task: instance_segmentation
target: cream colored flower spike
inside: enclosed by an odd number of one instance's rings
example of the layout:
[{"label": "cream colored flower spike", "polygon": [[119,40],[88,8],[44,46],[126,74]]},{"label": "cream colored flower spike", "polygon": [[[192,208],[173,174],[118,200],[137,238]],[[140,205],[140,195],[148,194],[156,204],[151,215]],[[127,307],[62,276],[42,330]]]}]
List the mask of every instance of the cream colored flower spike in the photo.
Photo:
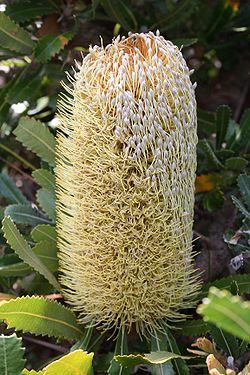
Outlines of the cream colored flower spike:
[{"label": "cream colored flower spike", "polygon": [[191,306],[187,299],[195,293],[199,284],[191,267],[192,232],[196,159],[196,105],[194,89],[189,77],[190,73],[179,49],[160,35],[150,32],[146,34],[131,34],[126,38],[117,38],[107,47],[92,47],[78,69],[73,80],[73,90],[66,88],[73,98],[65,96],[59,106],[61,121],[58,138],[57,157],[57,208],[60,264],[62,273],[61,281],[66,299],[80,315],[80,322],[87,322],[93,319],[104,328],[135,325],[138,332],[142,334],[160,326],[167,320],[174,320],[183,317],[177,310]]}]

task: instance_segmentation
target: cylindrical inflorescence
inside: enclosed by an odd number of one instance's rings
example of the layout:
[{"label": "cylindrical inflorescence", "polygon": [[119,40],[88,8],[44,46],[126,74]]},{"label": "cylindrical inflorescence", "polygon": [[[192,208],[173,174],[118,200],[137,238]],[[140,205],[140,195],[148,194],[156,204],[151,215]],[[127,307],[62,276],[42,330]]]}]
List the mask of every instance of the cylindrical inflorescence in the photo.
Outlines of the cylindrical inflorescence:
[{"label": "cylindrical inflorescence", "polygon": [[59,105],[61,122],[58,137],[56,177],[57,181],[57,207],[60,265],[62,274],[61,279],[66,299],[79,314],[81,323],[93,320],[104,328],[135,325],[138,332],[142,333],[160,326],[163,322],[183,317],[179,310],[190,307],[189,297],[195,293],[199,284],[192,270],[192,232],[196,159],[196,105],[194,87],[190,80],[190,72],[178,48],[158,34],[149,33],[145,34],[131,34],[126,38],[117,38],[108,46],[91,48],[71,80],[74,89],[66,88],[70,95],[64,95]]}]

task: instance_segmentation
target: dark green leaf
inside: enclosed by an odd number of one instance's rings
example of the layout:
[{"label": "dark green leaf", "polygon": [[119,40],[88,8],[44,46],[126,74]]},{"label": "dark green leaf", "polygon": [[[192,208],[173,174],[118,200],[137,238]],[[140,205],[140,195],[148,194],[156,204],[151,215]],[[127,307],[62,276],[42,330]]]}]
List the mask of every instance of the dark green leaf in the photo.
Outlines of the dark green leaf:
[{"label": "dark green leaf", "polygon": [[86,350],[88,349],[93,332],[94,327],[90,325],[90,326],[85,328],[84,331],[83,337],[78,341],[71,347],[70,351],[74,351],[79,349]]},{"label": "dark green leaf", "polygon": [[248,162],[247,160],[241,157],[232,157],[228,159],[227,159],[225,163],[226,170],[227,169],[237,171],[241,171],[243,169],[247,166]]},{"label": "dark green leaf", "polygon": [[48,216],[51,220],[55,222],[55,196],[53,192],[43,189],[39,189],[37,192],[36,197],[40,207]]},{"label": "dark green leaf", "polygon": [[202,139],[204,140],[199,141],[198,146],[204,153],[207,159],[207,160],[211,165],[211,166],[217,170],[218,169],[223,169],[224,167],[223,165],[216,156],[214,152],[214,151],[209,143],[206,139]]},{"label": "dark green leaf", "polygon": [[0,194],[5,198],[10,201],[10,202],[19,204],[28,205],[29,203],[28,201],[22,193],[20,189],[18,189],[15,183],[8,175],[4,173],[0,173]]},{"label": "dark green leaf", "polygon": [[0,276],[3,277],[16,277],[25,276],[31,273],[32,271],[30,267],[26,263],[22,262],[20,262],[16,263],[7,265],[0,265]]},{"label": "dark green leaf", "polygon": [[52,226],[48,225],[45,225],[41,224],[43,225],[38,225],[31,231],[31,235],[34,241],[37,242],[43,241],[54,242],[56,245],[56,228]]},{"label": "dark green leaf", "polygon": [[239,354],[239,348],[237,339],[231,334],[222,330],[222,329],[212,324],[209,324],[209,332],[212,338],[218,346],[218,347],[222,349],[226,352],[228,356],[231,356],[235,358],[235,359],[238,358]]},{"label": "dark green leaf", "polygon": [[23,144],[30,150],[37,154],[42,160],[47,161],[50,165],[54,166],[55,162],[55,146],[56,142],[54,137],[47,127],[41,122],[27,117],[22,117],[20,120],[18,125],[14,132],[18,140]]},{"label": "dark green leaf", "polygon": [[117,363],[116,360],[116,356],[123,356],[128,353],[127,338],[125,327],[126,326],[122,326],[119,331],[117,338],[115,349],[114,357],[111,362],[108,372],[109,375],[129,375],[130,371],[121,364]]},{"label": "dark green leaf", "polygon": [[224,196],[222,192],[218,189],[214,189],[206,194],[205,195],[203,199],[203,204],[204,208],[208,210],[210,212],[212,212],[219,209],[223,207],[224,201]]},{"label": "dark green leaf", "polygon": [[176,323],[174,329],[176,329],[176,332],[187,336],[196,336],[205,335],[208,331],[209,329],[207,323],[205,323],[202,319],[198,319],[196,320],[189,320],[182,322]]},{"label": "dark green leaf", "polygon": [[54,276],[48,269],[41,261],[32,250],[27,242],[18,230],[17,228],[10,218],[11,217],[5,217],[3,221],[3,229],[4,235],[7,241],[7,242],[20,258],[31,267],[33,268],[42,275],[58,290],[60,290],[60,286]]},{"label": "dark green leaf", "polygon": [[35,49],[35,56],[38,61],[42,63],[46,62],[56,55],[60,50],[64,48],[67,43],[71,40],[74,34],[71,32],[66,32],[66,33],[55,36],[56,35],[48,35],[43,37],[39,40]]},{"label": "dark green leaf", "polygon": [[32,248],[32,250],[36,255],[48,269],[52,272],[54,272],[58,270],[58,265],[57,250],[56,245],[57,244],[46,241],[42,241],[38,243]]},{"label": "dark green leaf", "polygon": [[34,43],[28,33],[22,28],[18,25],[13,22],[8,16],[6,16],[4,12],[0,12],[0,46],[8,49],[12,51],[18,52],[23,55],[31,53],[34,46]]},{"label": "dark green leaf", "polygon": [[57,9],[55,2],[48,0],[39,1],[27,0],[20,0],[13,3],[7,4],[6,11],[5,10],[6,15],[16,22],[22,22],[27,21],[36,17],[40,17],[44,15],[47,15],[56,11]]},{"label": "dark green leaf", "polygon": [[229,107],[226,105],[222,105],[218,107],[216,111],[216,145],[217,149],[219,149],[225,139],[226,134],[229,123],[231,112],[230,107]]},{"label": "dark green leaf", "polygon": [[11,336],[0,335],[0,374],[5,375],[20,375],[20,373],[23,369],[25,364],[25,360],[23,358],[24,353],[24,349],[22,346],[22,342],[21,338],[18,338],[14,332]]},{"label": "dark green leaf", "polygon": [[238,179],[238,185],[242,196],[244,201],[250,211],[250,176],[244,175],[240,175]]},{"label": "dark green leaf", "polygon": [[196,38],[183,38],[179,39],[174,39],[172,40],[173,44],[174,44],[180,48],[181,47],[187,47],[192,45],[198,42],[198,39]]},{"label": "dark green leaf", "polygon": [[241,212],[246,218],[250,220],[250,213],[246,208],[242,202],[237,198],[235,196],[231,196],[232,200],[235,205]]},{"label": "dark green leaf", "polygon": [[250,108],[246,110],[245,111],[241,117],[240,124],[240,140],[241,144],[245,146],[245,151],[248,152],[250,148]]},{"label": "dark green leaf", "polygon": [[178,355],[178,354],[162,351],[158,352],[153,352],[149,354],[139,355],[141,354],[133,355],[134,354],[120,356],[120,355],[115,356],[114,359],[123,366],[126,367],[133,367],[137,365],[144,364],[148,365],[163,364],[170,360],[180,358],[185,359],[189,359],[190,357]]},{"label": "dark green leaf", "polygon": [[133,9],[132,9],[126,1],[122,0],[101,0],[101,3],[106,12],[108,16],[112,18],[117,22],[121,24],[125,30],[130,31],[136,31],[138,27],[136,18],[135,18]]},{"label": "dark green leaf", "polygon": [[198,129],[199,130],[205,132],[209,134],[214,133],[216,130],[215,118],[215,114],[212,112],[205,111],[198,109],[197,113]]},{"label": "dark green leaf", "polygon": [[29,205],[13,204],[15,205],[9,205],[5,210],[5,216],[10,216],[15,223],[20,224],[26,224],[30,225],[35,226],[39,224],[48,224],[51,222],[50,221],[41,215],[37,210],[37,209],[33,208]]}]

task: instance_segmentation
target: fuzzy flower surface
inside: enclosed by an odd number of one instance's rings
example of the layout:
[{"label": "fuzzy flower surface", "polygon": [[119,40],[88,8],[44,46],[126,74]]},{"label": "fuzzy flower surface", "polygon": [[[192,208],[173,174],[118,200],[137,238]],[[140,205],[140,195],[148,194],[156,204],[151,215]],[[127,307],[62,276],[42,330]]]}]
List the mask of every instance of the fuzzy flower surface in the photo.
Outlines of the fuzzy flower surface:
[{"label": "fuzzy flower surface", "polygon": [[146,34],[131,34],[126,38],[116,38],[110,45],[90,48],[89,53],[77,67],[74,77],[69,77],[73,88],[65,87],[68,93],[63,95],[59,107],[61,122],[58,138],[56,175],[57,179],[57,206],[60,266],[62,274],[61,281],[66,299],[79,314],[81,322],[93,321],[105,328],[135,325],[138,332],[143,333],[159,327],[166,321],[176,320],[184,317],[178,310],[192,306],[187,297],[194,295],[199,285],[192,268],[192,233],[197,141],[195,87],[190,80],[190,72],[179,49],[157,33],[150,32]]}]

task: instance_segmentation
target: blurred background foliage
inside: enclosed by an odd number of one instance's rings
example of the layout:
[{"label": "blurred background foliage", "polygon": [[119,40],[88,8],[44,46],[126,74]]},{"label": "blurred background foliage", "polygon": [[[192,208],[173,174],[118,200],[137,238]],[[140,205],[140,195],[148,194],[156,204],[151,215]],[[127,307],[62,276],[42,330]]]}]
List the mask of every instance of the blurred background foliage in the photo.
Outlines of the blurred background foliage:
[{"label": "blurred background foliage", "polygon": [[[243,294],[246,299],[250,290],[250,179],[249,175],[250,131],[249,63],[250,59],[250,1],[222,0],[94,0],[90,1],[72,0],[12,0],[0,2],[0,217],[10,216],[14,223],[5,220],[4,235],[0,232],[0,299],[36,294],[46,295],[54,294],[54,300],[62,297],[53,293],[58,290],[55,221],[55,184],[53,170],[55,163],[55,135],[58,122],[56,107],[58,96],[62,90],[61,81],[66,81],[65,70],[73,74],[73,65],[87,53],[89,45],[101,44],[101,37],[105,46],[116,34],[126,35],[128,31],[143,32],[160,30],[162,35],[180,47],[190,69],[194,69],[193,82],[197,81],[198,124],[199,140],[197,151],[198,157],[194,232],[195,248],[199,253],[195,259],[195,266],[201,270],[204,283],[200,298],[206,296],[210,286],[226,289],[233,294]],[[248,352],[246,338],[240,331],[230,331],[230,324],[223,326],[227,333],[216,327],[218,319],[210,308],[200,308],[200,312],[213,322],[209,326],[192,310],[194,319],[180,327],[182,331],[167,334],[169,345],[163,343],[162,350],[170,350],[173,346],[175,353],[186,353],[186,349],[197,336],[210,332],[209,338],[214,340],[225,358],[233,353],[239,369],[245,365]],[[61,342],[59,347],[55,342],[24,334],[23,338],[27,348],[28,364],[37,368],[59,353],[65,353],[69,348],[68,342]],[[110,340],[94,359],[95,373],[102,373],[108,369],[110,374],[116,374],[117,366],[109,364],[114,354],[119,354],[119,348]],[[207,373],[205,361],[199,358],[189,361],[190,369],[181,358],[165,368],[164,373],[170,374]],[[105,338],[96,333],[91,340],[88,334],[76,348],[98,351]],[[133,336],[128,340],[131,351],[151,350],[145,342],[141,342]],[[235,303],[232,296],[218,295],[219,304]],[[208,354],[214,353],[211,347],[207,352],[207,342],[199,347]],[[212,307],[216,298],[213,288],[211,294]],[[15,242],[10,232],[15,233],[20,241]],[[243,316],[249,326],[250,319]],[[138,374],[143,370],[135,366]],[[33,256],[27,258],[29,251]],[[1,329],[5,332],[4,324]]]}]

